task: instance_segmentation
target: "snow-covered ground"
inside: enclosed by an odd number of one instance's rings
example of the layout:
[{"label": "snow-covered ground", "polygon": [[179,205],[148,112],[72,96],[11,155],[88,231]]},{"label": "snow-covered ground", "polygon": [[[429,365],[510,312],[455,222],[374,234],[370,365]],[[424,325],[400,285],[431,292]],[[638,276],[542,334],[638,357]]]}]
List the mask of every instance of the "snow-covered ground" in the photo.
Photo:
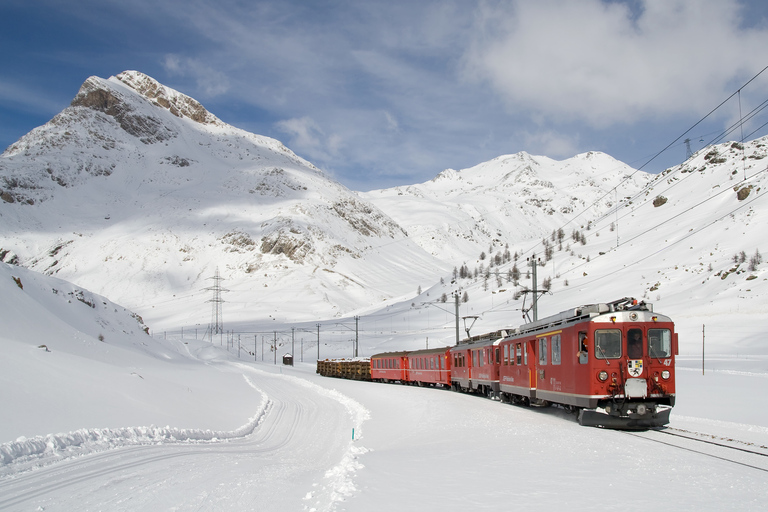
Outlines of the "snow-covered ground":
[{"label": "snow-covered ground", "polygon": [[[74,285],[17,267],[0,265],[0,286],[4,300],[0,318],[5,328],[0,337],[4,353],[0,363],[0,456],[0,510],[299,510],[336,511],[552,509],[566,507],[570,510],[669,508],[675,510],[763,510],[768,496],[768,402],[763,392],[768,382],[768,356],[709,354],[702,376],[701,355],[686,354],[678,360],[678,398],[670,425],[692,436],[764,454],[757,455],[649,432],[633,434],[578,426],[572,416],[559,409],[523,408],[445,390],[328,379],[314,374],[314,361],[284,366],[250,353],[200,340],[147,336],[133,317],[104,298],[81,290],[82,302]],[[361,351],[373,349],[363,342]]]}]

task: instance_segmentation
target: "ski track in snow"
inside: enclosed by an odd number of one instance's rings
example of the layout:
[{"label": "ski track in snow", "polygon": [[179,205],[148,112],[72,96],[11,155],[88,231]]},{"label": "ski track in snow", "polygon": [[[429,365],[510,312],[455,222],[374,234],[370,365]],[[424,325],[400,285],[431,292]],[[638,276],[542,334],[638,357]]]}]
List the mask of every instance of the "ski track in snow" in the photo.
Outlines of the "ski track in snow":
[{"label": "ski track in snow", "polygon": [[262,400],[255,414],[242,427],[229,431],[220,431],[150,426],[111,428],[86,428],[66,433],[50,434],[29,439],[22,437],[14,441],[0,445],[0,476],[17,473],[70,458],[127,446],[181,443],[208,443],[223,442],[244,437],[252,434],[270,410],[272,403],[264,392],[259,389],[247,376],[243,375],[247,383],[262,395]]},{"label": "ski track in snow", "polygon": [[[350,435],[351,442],[339,463],[325,472],[323,484],[313,483],[314,488],[305,495],[304,500],[309,503],[304,508],[309,512],[330,512],[336,509],[336,504],[353,495],[357,489],[353,480],[355,472],[364,467],[358,459],[370,450],[361,446],[357,446],[353,443],[362,438],[362,424],[370,418],[370,411],[358,402],[334,389],[328,389],[298,377],[286,375],[279,375],[283,378],[310,390],[314,393],[335,400],[345,407],[353,422],[353,429]],[[236,362],[235,366],[254,372],[264,372]]]},{"label": "ski track in snow", "polygon": [[[229,431],[220,431],[166,427],[137,427],[80,429],[72,432],[46,435],[28,439],[22,438],[0,445],[0,475],[8,484],[17,478],[47,467],[56,472],[56,463],[76,459],[78,464],[86,464],[84,473],[88,473],[89,464],[96,469],[89,470],[99,475],[118,470],[98,470],[103,461],[95,459],[89,463],[89,458],[80,458],[86,455],[113,453],[120,458],[118,448],[158,445],[173,446],[225,443],[246,438],[254,433],[272,411],[280,418],[284,413],[283,407],[254,383],[247,373],[282,379],[307,390],[312,394],[338,402],[348,414],[352,422],[348,443],[337,463],[325,471],[321,480],[312,483],[311,489],[303,496],[304,510],[308,512],[332,512],[358,490],[353,480],[356,472],[364,467],[358,459],[370,450],[356,444],[362,437],[362,424],[370,418],[370,412],[358,402],[334,389],[328,389],[299,377],[266,372],[240,363],[232,363],[241,373],[247,384],[261,395],[261,401],[255,414],[242,427]],[[32,499],[43,499],[51,489],[29,489],[12,498],[5,505],[17,505]],[[150,454],[149,458],[163,464],[176,456],[159,452],[154,456]],[[82,483],[80,479],[51,484],[55,488]],[[130,456],[119,466],[125,469],[144,462],[131,462]],[[116,498],[113,504],[120,507],[131,497]],[[214,498],[205,492],[197,497],[204,502]]]}]

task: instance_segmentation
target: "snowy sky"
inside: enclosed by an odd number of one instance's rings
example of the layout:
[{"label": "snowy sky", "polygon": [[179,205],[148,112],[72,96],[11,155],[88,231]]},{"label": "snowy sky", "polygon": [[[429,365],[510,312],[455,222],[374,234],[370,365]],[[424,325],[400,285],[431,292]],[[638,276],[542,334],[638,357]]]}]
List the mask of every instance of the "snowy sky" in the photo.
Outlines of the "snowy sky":
[{"label": "snowy sky", "polygon": [[[431,0],[314,1],[94,0],[3,0],[0,9],[0,146],[5,147],[67,106],[87,76],[109,77],[131,68],[195,98],[224,121],[244,129],[278,139],[352,189],[367,190],[426,181],[445,168],[465,168],[501,155],[523,151],[559,159],[590,150],[603,151],[638,168],[768,64],[768,4],[763,0],[509,1]],[[689,135],[694,152],[726,127],[768,99],[768,71]],[[644,169],[655,172],[685,160],[685,146],[681,141]],[[759,113],[744,128],[745,139],[767,134],[768,113]],[[741,139],[741,130],[727,139]]]}]

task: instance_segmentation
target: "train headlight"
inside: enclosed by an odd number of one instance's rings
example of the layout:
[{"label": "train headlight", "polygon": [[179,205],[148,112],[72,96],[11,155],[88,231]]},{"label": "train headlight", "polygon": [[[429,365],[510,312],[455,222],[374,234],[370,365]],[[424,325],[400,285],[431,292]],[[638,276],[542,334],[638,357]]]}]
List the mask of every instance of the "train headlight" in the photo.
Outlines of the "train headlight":
[{"label": "train headlight", "polygon": [[604,371],[600,371],[598,375],[598,379],[602,382],[605,382],[608,378],[608,374],[607,372],[603,370]]},{"label": "train headlight", "polygon": [[670,372],[667,370],[663,370],[661,374],[662,378],[666,380],[670,378]]}]

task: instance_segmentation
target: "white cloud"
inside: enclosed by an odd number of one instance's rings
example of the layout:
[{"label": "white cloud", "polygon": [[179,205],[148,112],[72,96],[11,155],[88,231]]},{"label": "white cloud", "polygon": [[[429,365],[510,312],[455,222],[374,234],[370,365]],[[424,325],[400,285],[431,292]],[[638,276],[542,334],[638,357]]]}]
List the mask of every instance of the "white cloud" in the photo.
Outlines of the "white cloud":
[{"label": "white cloud", "polygon": [[512,110],[540,114],[547,120],[579,120],[600,128],[623,122],[631,123],[642,117],[705,111],[739,87],[733,80],[743,81],[764,67],[764,57],[759,49],[768,47],[768,31],[740,28],[740,10],[736,0],[640,0],[640,11],[632,12],[626,4],[586,0],[575,2],[561,0],[490,4],[478,11],[477,29],[465,58],[467,77],[488,82]]},{"label": "white cloud", "polygon": [[213,97],[221,95],[227,92],[230,87],[229,81],[226,75],[214,69],[197,59],[177,56],[179,55],[170,54],[165,56],[163,63],[165,69],[170,75],[191,76],[195,79],[197,87],[208,97]]},{"label": "white cloud", "polygon": [[532,154],[537,154],[545,155],[552,158],[568,158],[578,153],[579,149],[578,137],[570,136],[550,130],[543,130],[532,132],[527,131],[517,135],[523,142],[526,151]]},{"label": "white cloud", "polygon": [[290,136],[289,146],[312,159],[323,161],[327,161],[333,156],[337,155],[343,142],[341,137],[336,134],[326,135],[317,122],[313,119],[309,117],[287,119],[280,121],[275,124],[276,129]]}]

